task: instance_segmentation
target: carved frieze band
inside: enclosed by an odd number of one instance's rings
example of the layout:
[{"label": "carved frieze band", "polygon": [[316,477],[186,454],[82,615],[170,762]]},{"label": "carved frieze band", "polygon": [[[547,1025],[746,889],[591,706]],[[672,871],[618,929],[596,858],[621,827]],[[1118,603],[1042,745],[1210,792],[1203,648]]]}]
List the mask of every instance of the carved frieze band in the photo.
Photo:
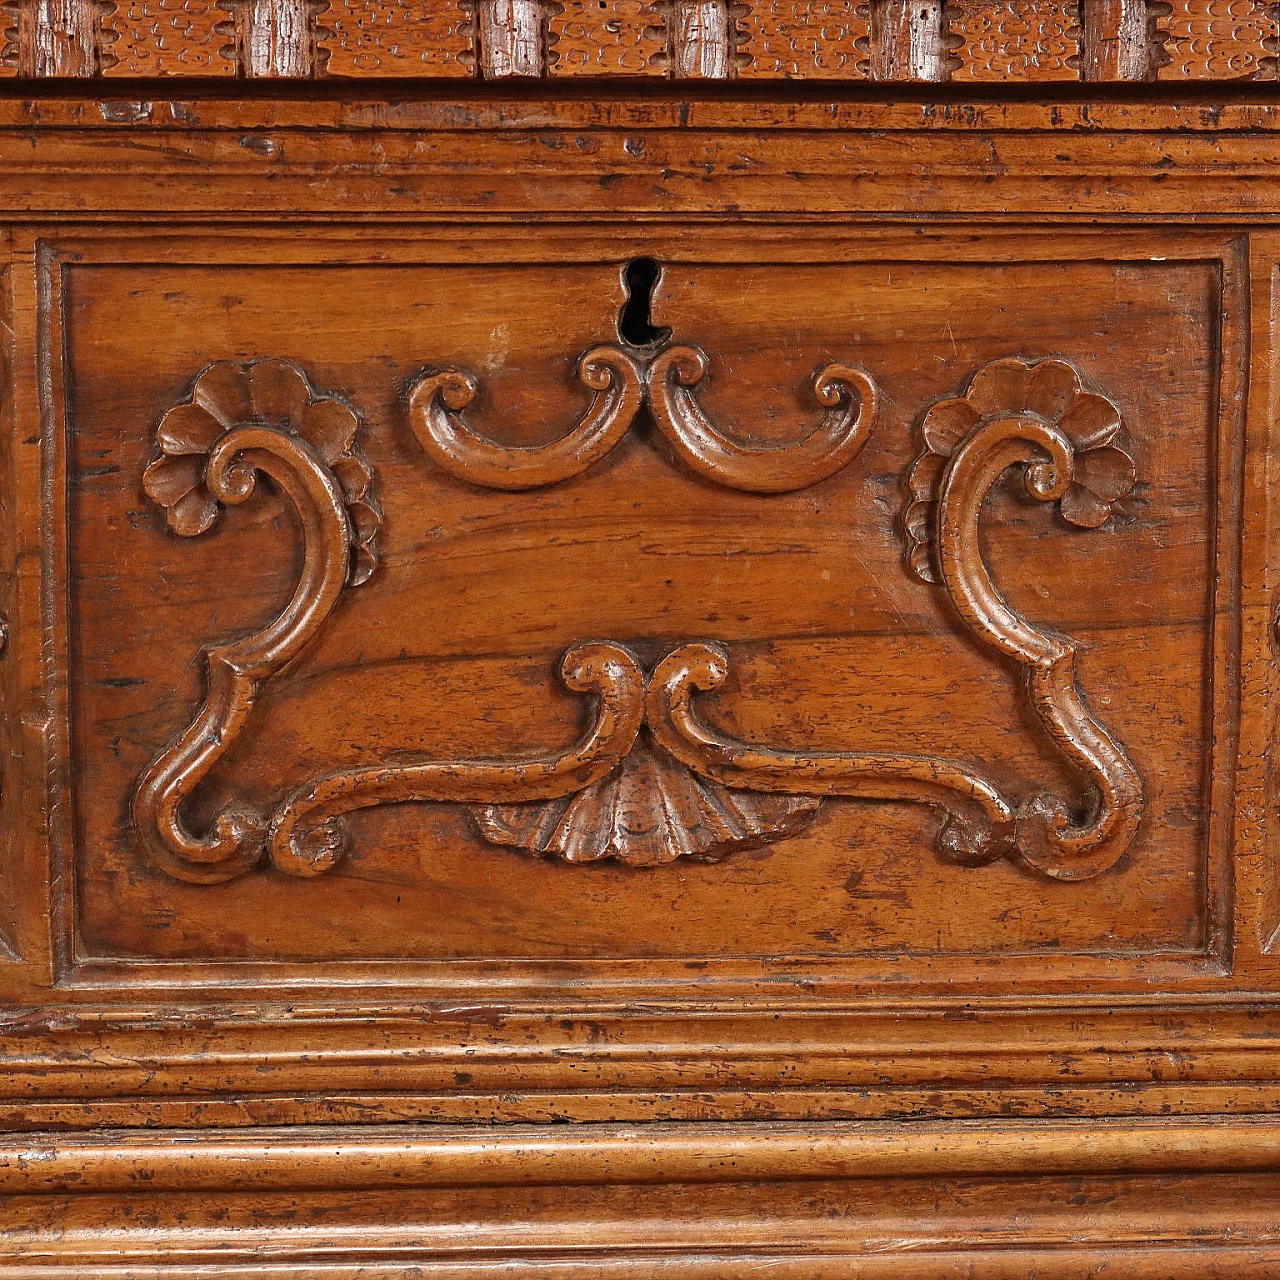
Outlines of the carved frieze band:
[{"label": "carved frieze band", "polygon": [[670,77],[680,79],[842,79],[904,82],[1030,83],[1059,80],[1110,81],[1276,79],[1280,8],[1276,0],[863,0],[377,0],[28,0],[5,0],[0,19],[0,75],[31,77],[475,77]]},{"label": "carved frieze band", "polygon": [[[134,822],[153,862],[180,879],[207,884],[237,876],[264,859],[293,876],[319,875],[339,863],[347,844],[345,815],[374,806],[415,801],[465,803],[484,838],[573,862],[610,858],[651,866],[683,857],[715,861],[734,849],[794,835],[829,796],[920,803],[942,811],[937,850],[951,862],[975,866],[1006,856],[1055,879],[1084,879],[1112,866],[1134,840],[1143,809],[1142,781],[1114,736],[1089,711],[1076,679],[1076,644],[1021,615],[1003,597],[983,556],[979,524],[986,497],[1008,472],[1078,529],[1099,527],[1136,480],[1118,409],[1064,360],[1005,358],[977,370],[963,395],[937,402],[924,413],[904,523],[909,570],[942,590],[956,619],[998,658],[1020,670],[1027,700],[1048,738],[1080,776],[1079,794],[1006,797],[982,771],[961,762],[923,755],[801,751],[739,741],[717,731],[694,708],[695,694],[721,688],[729,675],[731,654],[715,642],[682,643],[647,673],[624,644],[598,640],[573,646],[560,665],[564,684],[594,700],[582,737],[555,754],[500,760],[410,760],[334,773],[305,783],[267,814],[229,807],[202,833],[188,828],[183,806],[244,729],[262,686],[302,651],[349,589],[370,579],[380,518],[370,469],[358,446],[359,418],[351,405],[315,389],[298,366],[282,360],[211,364],[196,378],[191,395],[162,418],[144,487],[179,536],[198,536],[213,526],[222,507],[250,500],[260,474],[272,479],[298,510],[304,545],[302,572],[292,598],[275,620],[255,635],[205,650],[207,696],[192,723],[148,768],[134,797]],[[410,389],[408,420],[430,459],[453,476],[481,487],[512,490],[565,482],[588,470],[620,442],[645,405],[679,461],[708,481],[760,495],[807,488],[845,468],[864,446],[878,409],[871,375],[853,365],[826,364],[812,378],[821,421],[793,444],[751,447],[713,425],[695,396],[711,364],[696,347],[672,346],[649,359],[604,345],[581,357],[576,375],[593,397],[576,424],[544,446],[498,446],[461,418],[479,394],[477,378],[459,369],[427,370]]]}]

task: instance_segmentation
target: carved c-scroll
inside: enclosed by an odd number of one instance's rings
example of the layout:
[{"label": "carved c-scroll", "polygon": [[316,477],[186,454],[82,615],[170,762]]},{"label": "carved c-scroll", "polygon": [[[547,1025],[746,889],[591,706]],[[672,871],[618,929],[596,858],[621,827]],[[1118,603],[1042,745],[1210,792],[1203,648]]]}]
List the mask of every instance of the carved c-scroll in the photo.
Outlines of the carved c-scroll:
[{"label": "carved c-scroll", "polygon": [[990,781],[947,760],[901,754],[800,752],[750,745],[717,733],[702,721],[692,708],[692,693],[720,688],[729,675],[729,655],[719,646],[692,642],[675,650],[657,667],[647,692],[646,715],[653,735],[663,748],[693,771],[727,786],[765,792],[918,802],[941,807],[947,815],[938,838],[938,850],[951,861],[977,866],[993,860],[1012,848],[1014,811]]},{"label": "carved c-scroll", "polygon": [[511,490],[548,486],[575,477],[605,457],[626,434],[646,400],[656,424],[679,458],[692,470],[713,483],[749,492],[778,493],[809,487],[845,468],[864,446],[878,411],[878,392],[869,374],[853,365],[829,364],[816,370],[812,382],[814,398],[826,410],[816,428],[796,442],[751,446],[723,434],[711,423],[692,393],[711,367],[707,356],[695,346],[674,346],[660,353],[644,371],[626,351],[601,345],[585,353],[578,362],[577,377],[597,392],[590,408],[579,423],[563,436],[541,446],[502,446],[477,434],[457,416],[475,400],[479,385],[473,375],[457,369],[425,372],[410,391],[408,416],[413,431],[429,456],[448,473],[483,487]]},{"label": "carved c-scroll", "polygon": [[[422,760],[338,772],[301,786],[269,817],[230,807],[201,835],[185,825],[184,803],[239,736],[263,683],[299,653],[333,610],[344,587],[369,577],[379,517],[369,468],[355,444],[359,420],[345,403],[315,392],[298,366],[279,360],[212,364],[198,377],[189,400],[169,411],[157,431],[160,455],[147,470],[144,485],[178,534],[196,536],[211,527],[222,505],[244,502],[266,474],[291,498],[303,526],[303,570],[292,600],[272,623],[253,636],[206,650],[209,690],[191,727],[147,769],[135,796],[134,819],[153,861],[179,879],[208,883],[229,879],[256,863],[266,848],[275,867],[297,876],[319,875],[339,863],[345,847],[344,815],[376,805],[417,801],[462,802],[486,838],[577,862],[608,857],[648,867],[682,856],[714,861],[731,849],[782,838],[802,828],[826,796],[921,802],[945,811],[937,846],[945,858],[969,866],[1011,856],[1055,879],[1082,880],[1112,866],[1134,840],[1143,810],[1142,782],[1119,744],[1088,710],[1077,686],[1074,642],[1028,621],[1002,597],[982,556],[978,525],[985,498],[1007,471],[1018,469],[1029,494],[1080,527],[1099,527],[1135,481],[1118,410],[1106,396],[1083,388],[1075,368],[1062,359],[1002,359],[977,371],[963,396],[934,403],[922,420],[925,449],[912,466],[906,523],[909,567],[923,580],[941,585],[974,637],[1024,669],[1029,698],[1046,732],[1091,786],[1078,806],[1048,792],[1014,804],[983,773],[945,759],[900,753],[799,751],[749,744],[716,732],[694,711],[693,694],[721,687],[729,672],[728,654],[716,644],[684,644],[670,652],[647,679],[628,649],[604,640],[578,645],[566,654],[561,673],[570,689],[598,696],[594,720],[577,743],[561,752],[511,760]],[[601,457],[624,435],[647,393],[657,424],[689,466],[719,483],[766,494],[818,483],[854,458],[877,411],[874,383],[856,367],[828,365],[814,376],[815,392],[828,411],[816,431],[792,446],[747,447],[711,427],[691,393],[708,366],[697,349],[676,347],[656,357],[645,379],[627,354],[599,347],[580,361],[579,376],[598,393],[590,411],[569,434],[547,446],[513,450],[482,440],[451,415],[473,398],[475,382],[455,371],[421,377],[410,401],[415,429],[433,456],[456,475],[497,488],[527,488],[576,475]]]},{"label": "carved c-scroll", "polygon": [[828,363],[813,374],[813,395],[826,410],[818,426],[799,441],[763,446],[747,446],[723,434],[710,421],[692,393],[705,377],[711,364],[701,349],[676,345],[657,355],[648,372],[649,403],[656,424],[685,465],[707,479],[728,487],[758,493],[782,493],[809,487],[839,472],[855,458],[865,444],[878,411],[878,393],[869,373],[855,366]]},{"label": "carved c-scroll", "polygon": [[410,391],[408,414],[410,425],[425,451],[442,468],[458,478],[489,488],[519,490],[557,484],[581,473],[606,456],[630,429],[645,395],[639,369],[630,356],[616,347],[600,346],[587,351],[578,361],[577,378],[596,393],[587,412],[570,431],[548,444],[528,447],[502,446],[477,434],[457,416],[475,400],[479,385],[473,375],[457,369],[424,372]]},{"label": "carved c-scroll", "polygon": [[995,586],[979,547],[979,512],[992,487],[1010,468],[1021,468],[1026,489],[1038,501],[1056,502],[1065,520],[1085,528],[1099,527],[1136,480],[1133,459],[1123,446],[1119,409],[1106,397],[1083,389],[1077,371],[1067,361],[1002,359],[977,371],[964,396],[935,404],[923,418],[925,449],[911,470],[912,504],[907,513],[910,565],[920,578],[943,584],[963,621],[979,639],[1024,667],[1030,701],[1048,734],[1091,783],[1091,796],[1078,816],[1064,798],[1044,792],[1015,806],[979,773],[939,758],[892,754],[785,751],[741,742],[714,731],[691,706],[694,691],[719,689],[729,674],[729,655],[719,646],[692,643],[675,650],[660,664],[647,689],[646,719],[658,744],[694,772],[725,785],[754,791],[915,801],[940,806],[947,814],[937,843],[943,856],[972,866],[1008,853],[1053,879],[1088,879],[1113,865],[1132,844],[1145,805],[1141,779],[1118,743],[1088,710],[1076,683],[1076,647],[1070,640],[1035,626],[1011,607]]},{"label": "carved c-scroll", "polygon": [[1019,805],[1015,820],[1018,856],[1048,876],[1066,880],[1086,879],[1112,866],[1133,842],[1145,804],[1141,779],[1119,744],[1087,709],[1076,683],[1076,646],[1068,639],[1037,627],[1011,607],[995,585],[982,554],[979,533],[980,510],[991,489],[1009,469],[1020,468],[1026,492],[1040,502],[1055,502],[1064,519],[1083,528],[1098,527],[1135,482],[1134,460],[1124,446],[1119,409],[1105,396],[1082,388],[1078,372],[1064,359],[1031,361],[1009,358],[990,362],[974,375],[964,396],[935,403],[922,421],[925,446],[911,473],[912,502],[906,516],[910,565],[921,579],[942,584],[961,618],[981,641],[1022,666],[1031,703],[1055,744],[1089,779],[1093,793],[1085,812],[1075,816],[1062,797],[1043,793]]},{"label": "carved c-scroll", "polygon": [[215,523],[221,506],[244,503],[256,492],[259,474],[269,477],[293,502],[303,529],[303,567],[292,598],[273,622],[251,636],[205,650],[207,690],[202,708],[185,732],[151,764],[140,782],[133,805],[134,823],[152,859],[174,877],[195,883],[217,883],[241,874],[260,859],[266,825],[257,813],[231,808],[218,815],[208,833],[191,832],[181,811],[193,791],[234,744],[251,713],[260,687],[303,649],[331,613],[345,585],[365,582],[376,564],[374,541],[381,515],[372,491],[372,474],[356,443],[359,421],[351,406],[315,390],[300,367],[288,360],[265,359],[245,363],[212,363],[196,378],[190,398],[167,412],[157,429],[158,456],[147,469],[143,481],[146,494],[166,510],[169,528],[183,537],[199,536]]},{"label": "carved c-scroll", "polygon": [[562,662],[562,679],[571,690],[598,694],[599,700],[594,722],[575,746],[560,754],[513,761],[428,761],[352,770],[325,777],[295,792],[277,811],[271,823],[270,854],[275,867],[297,876],[315,876],[332,868],[342,857],[346,841],[340,820],[346,813],[383,804],[419,801],[483,802],[496,799],[519,802],[554,798],[583,790],[607,776],[632,749],[642,722],[644,677],[633,656],[619,645],[593,641],[571,648]]}]

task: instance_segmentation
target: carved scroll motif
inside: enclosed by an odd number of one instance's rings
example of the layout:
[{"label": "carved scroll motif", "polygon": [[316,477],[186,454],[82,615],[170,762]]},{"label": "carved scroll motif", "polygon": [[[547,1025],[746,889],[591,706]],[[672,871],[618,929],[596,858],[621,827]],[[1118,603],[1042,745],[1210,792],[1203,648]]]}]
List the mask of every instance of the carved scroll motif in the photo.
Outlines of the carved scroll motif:
[{"label": "carved scroll motif", "polygon": [[979,539],[980,512],[988,493],[1008,470],[1019,469],[1026,492],[1037,501],[1055,503],[1064,520],[1083,528],[1098,528],[1134,484],[1136,468],[1122,436],[1120,412],[1108,397],[1083,389],[1077,371],[1065,360],[1000,359],[976,372],[963,397],[938,402],[924,415],[924,447],[911,472],[912,502],[906,515],[910,566],[921,579],[942,584],[959,616],[982,642],[1022,666],[1028,696],[1048,735],[1091,784],[1092,794],[1081,814],[1059,795],[1041,794],[1020,804],[1015,817],[1017,856],[1045,874],[1060,879],[1085,879],[1107,869],[1126,851],[1136,834],[1144,804],[1142,781],[1120,745],[1090,713],[1076,684],[1076,646],[1068,639],[1037,627],[1004,600],[984,560]]},{"label": "carved scroll motif", "polygon": [[993,583],[979,547],[979,515],[987,494],[1007,470],[1020,467],[1027,491],[1039,501],[1055,502],[1066,521],[1088,529],[1100,526],[1135,481],[1133,459],[1123,446],[1119,411],[1107,397],[1083,390],[1076,370],[1065,361],[1004,359],[987,365],[975,375],[965,396],[935,404],[924,417],[925,449],[912,468],[908,526],[910,567],[923,580],[942,583],[964,623],[989,647],[1022,665],[1030,701],[1050,737],[1092,785],[1081,813],[1056,794],[1040,794],[1014,805],[981,773],[943,759],[897,754],[786,751],[736,741],[710,728],[693,710],[693,693],[720,688],[729,674],[729,656],[719,645],[690,644],[673,651],[657,669],[648,689],[645,715],[658,744],[692,771],[729,787],[769,792],[911,801],[939,806],[946,814],[937,842],[942,856],[972,866],[1007,854],[1055,879],[1078,880],[1095,876],[1122,857],[1137,832],[1143,808],[1142,782],[1121,747],[1089,712],[1076,684],[1075,645],[1065,638],[1037,628],[1008,605]]},{"label": "carved scroll motif", "polygon": [[781,493],[807,488],[835,474],[851,463],[865,444],[878,412],[878,393],[870,376],[862,368],[831,363],[816,370],[812,382],[814,397],[826,410],[818,427],[799,441],[760,447],[747,446],[724,435],[709,420],[692,393],[707,375],[710,363],[701,349],[678,345],[663,352],[653,362],[648,375],[649,401],[656,425],[687,467],[708,479],[728,487],[758,493]]},{"label": "carved scroll motif", "polygon": [[633,656],[619,645],[598,641],[574,647],[564,657],[561,677],[570,689],[599,696],[594,722],[575,746],[557,755],[509,761],[424,761],[347,771],[325,777],[299,790],[278,809],[271,823],[270,856],[280,870],[299,876],[316,876],[336,866],[345,846],[341,816],[363,808],[414,801],[486,802],[500,796],[504,801],[545,800],[584,790],[607,776],[632,749],[643,718],[643,676]]},{"label": "carved scroll motif", "polygon": [[560,483],[585,471],[608,454],[632,426],[644,396],[641,374],[633,358],[619,349],[602,345],[586,352],[577,363],[576,378],[595,392],[590,408],[573,428],[549,444],[531,447],[503,447],[476,433],[457,416],[472,404],[479,390],[475,376],[457,369],[425,372],[415,381],[409,396],[409,422],[421,445],[438,466],[457,477],[485,487],[507,490],[521,490]]},{"label": "carved scroll motif", "polygon": [[169,528],[183,537],[200,536],[213,526],[222,506],[244,503],[254,495],[260,474],[269,477],[293,503],[303,530],[303,567],[292,598],[273,622],[251,636],[205,650],[207,690],[202,708],[185,732],[147,769],[132,805],[135,825],[152,860],[177,878],[196,883],[216,883],[239,875],[260,859],[266,824],[253,812],[231,808],[217,816],[210,831],[194,833],[183,818],[184,803],[241,734],[261,686],[300,653],[331,613],[345,586],[366,582],[376,564],[374,539],[381,521],[370,470],[356,444],[359,421],[350,405],[316,391],[298,366],[289,361],[264,359],[244,364],[221,362],[208,366],[195,380],[190,398],[167,412],[157,430],[158,455],[142,480],[148,496],[166,510]]},{"label": "carved scroll motif", "polygon": [[[684,857],[715,861],[733,849],[781,839],[800,830],[829,796],[933,805],[944,815],[936,844],[947,860],[972,867],[1008,856],[1058,880],[1084,879],[1114,865],[1136,835],[1143,808],[1142,783],[1122,748],[1090,713],[1077,686],[1074,643],[1023,618],[1001,595],[983,558],[979,537],[980,510],[992,489],[1010,470],[1018,472],[1028,493],[1083,529],[1102,525],[1136,478],[1117,408],[1106,396],[1085,389],[1068,361],[1001,359],[978,370],[963,396],[936,402],[922,418],[924,449],[911,468],[906,528],[911,572],[941,587],[974,637],[1023,670],[1027,696],[1049,737],[1089,783],[1077,804],[1048,792],[1015,802],[978,769],[940,758],[902,753],[797,751],[739,741],[714,729],[694,709],[694,694],[722,687],[730,672],[729,654],[716,643],[686,643],[670,652],[648,677],[625,646],[604,640],[577,645],[566,654],[560,672],[569,689],[595,697],[594,711],[579,741],[560,752],[505,760],[412,760],[338,772],[298,787],[269,815],[229,807],[202,833],[189,830],[182,811],[193,791],[236,742],[262,685],[302,650],[333,610],[345,586],[362,583],[372,571],[379,518],[370,470],[355,444],[359,421],[350,406],[315,391],[297,366],[282,360],[211,364],[197,379],[190,399],[165,415],[144,484],[176,533],[193,537],[211,528],[222,506],[248,500],[260,474],[270,477],[297,507],[304,540],[303,570],[293,597],[275,621],[253,636],[206,650],[208,694],[192,725],[148,769],[135,796],[134,819],[153,861],[180,879],[206,883],[229,879],[268,857],[278,869],[297,876],[319,875],[339,864],[346,846],[345,816],[377,805],[418,801],[464,803],[485,839],[574,862],[611,858],[645,867]],[[412,391],[409,418],[428,453],[451,474],[496,489],[530,488],[575,477],[610,452],[648,399],[655,423],[687,466],[717,483],[762,494],[809,487],[847,465],[861,449],[878,407],[874,383],[860,368],[829,364],[814,374],[814,392],[826,411],[817,427],[793,445],[750,446],[715,429],[693,396],[709,364],[695,347],[670,347],[643,369],[627,352],[601,346],[580,359],[577,375],[595,397],[576,427],[547,445],[513,449],[480,437],[457,416],[476,395],[476,381],[455,369],[421,375]]]},{"label": "carved scroll motif", "polygon": [[474,402],[479,387],[474,376],[459,369],[425,372],[414,382],[409,399],[409,420],[417,438],[434,462],[453,476],[484,487],[511,490],[533,488],[567,481],[603,459],[627,433],[646,400],[658,428],[687,467],[714,483],[751,492],[779,493],[811,486],[847,467],[864,445],[879,408],[876,385],[862,368],[829,363],[813,374],[813,395],[825,411],[817,428],[795,443],[752,446],[727,436],[712,424],[692,394],[708,373],[709,359],[700,349],[676,345],[659,354],[645,372],[628,352],[602,345],[585,353],[578,362],[576,377],[596,393],[589,410],[570,431],[546,444],[528,447],[503,447],[477,433],[458,416]]},{"label": "carved scroll motif", "polygon": [[939,851],[951,861],[973,866],[991,861],[1012,849],[1014,811],[989,780],[945,760],[911,755],[788,751],[744,743],[718,733],[703,722],[692,708],[692,694],[721,688],[729,674],[729,656],[721,646],[693,642],[672,652],[657,668],[648,691],[646,713],[653,735],[663,748],[692,771],[729,787],[787,794],[906,801],[937,805],[947,814],[938,839]]}]

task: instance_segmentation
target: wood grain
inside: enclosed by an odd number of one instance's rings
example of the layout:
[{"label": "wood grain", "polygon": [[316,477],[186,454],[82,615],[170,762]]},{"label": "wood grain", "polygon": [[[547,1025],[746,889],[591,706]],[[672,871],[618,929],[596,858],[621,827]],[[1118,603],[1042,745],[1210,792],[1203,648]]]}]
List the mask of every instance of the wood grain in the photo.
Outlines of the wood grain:
[{"label": "wood grain", "polygon": [[103,7],[94,0],[18,0],[13,9],[16,19],[17,70],[19,74],[28,77],[85,78],[97,74],[102,66],[100,48]]},{"label": "wood grain", "polygon": [[1149,0],[1081,0],[1081,23],[1082,27],[1080,65],[1082,79],[1093,82],[1124,81],[1148,81],[1156,78],[1160,66],[1169,60],[1158,29],[1159,11]]},{"label": "wood grain", "polygon": [[537,77],[545,73],[547,61],[547,10],[540,0],[475,0],[473,7],[480,67],[484,77],[498,79],[509,77]]},{"label": "wood grain", "polygon": [[[532,1263],[541,1275],[567,1276],[587,1265],[623,1276],[723,1277],[760,1264],[791,1280],[814,1280],[856,1268],[861,1276],[1066,1275],[1104,1267],[1140,1277],[1266,1276],[1275,1225],[1265,1208],[1276,1187],[1273,1125],[1248,1122],[1116,1124],[1107,1137],[1078,1142],[1070,1124],[921,1125],[897,1134],[872,1126],[832,1126],[825,1132],[785,1125],[626,1129],[599,1125],[575,1134],[562,1127],[480,1137],[463,1130],[372,1129],[356,1141],[339,1131],[266,1131],[248,1138],[227,1134],[71,1137],[8,1145],[5,1179],[27,1193],[5,1198],[0,1256],[9,1270],[38,1265],[45,1275],[103,1275],[123,1251],[189,1275],[215,1264],[222,1275],[247,1276],[269,1249],[275,1268],[349,1276],[402,1274],[406,1252],[426,1274],[495,1276]],[[230,1165],[253,1172],[228,1188],[224,1170]]]},{"label": "wood grain", "polygon": [[0,1274],[21,1277],[469,1276],[792,1277],[1266,1276],[1275,1272],[1280,951],[1278,281],[1274,11],[1246,3],[849,4],[792,0],[489,0],[426,7],[227,0],[228,6],[26,0],[9,6],[0,125],[0,1081]]},{"label": "wood grain", "polygon": [[883,81],[943,82],[949,78],[953,60],[949,49],[943,3],[939,0],[880,0],[870,9],[870,72],[873,79]]},{"label": "wood grain", "polygon": [[670,74],[676,79],[726,79],[737,70],[737,46],[739,42],[737,23],[737,7],[732,0],[662,0],[655,10],[662,15],[667,32],[668,50],[666,62]]}]

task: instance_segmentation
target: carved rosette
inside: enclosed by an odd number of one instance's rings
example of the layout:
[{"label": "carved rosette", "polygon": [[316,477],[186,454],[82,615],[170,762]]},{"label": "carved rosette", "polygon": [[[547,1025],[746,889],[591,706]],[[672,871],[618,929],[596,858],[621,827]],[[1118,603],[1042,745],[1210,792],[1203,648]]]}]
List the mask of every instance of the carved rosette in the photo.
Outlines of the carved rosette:
[{"label": "carved rosette", "polygon": [[[207,691],[200,713],[142,777],[133,807],[134,822],[153,861],[179,879],[208,884],[236,876],[263,859],[294,876],[319,876],[339,864],[348,846],[347,815],[385,803],[440,802],[466,805],[480,834],[493,842],[575,863],[607,859],[642,868],[684,858],[716,862],[732,850],[777,841],[802,830],[827,797],[927,804],[941,813],[936,848],[950,862],[973,866],[1008,856],[1058,880],[1084,879],[1112,866],[1134,840],[1143,810],[1142,782],[1117,739],[1090,713],[1076,681],[1076,647],[1070,639],[1031,623],[1003,599],[983,558],[979,524],[990,491],[1013,471],[1034,500],[1053,504],[1066,523],[1086,529],[1102,526],[1136,479],[1118,408],[1063,360],[1004,358],[978,369],[963,395],[936,402],[922,417],[923,450],[912,467],[906,523],[908,563],[917,577],[940,586],[972,636],[1023,671],[1026,694],[1048,737],[1088,783],[1078,800],[1044,792],[1022,800],[1006,797],[980,770],[946,759],[902,753],[803,751],[735,740],[704,719],[694,701],[728,681],[731,657],[719,644],[678,645],[647,676],[626,646],[610,641],[583,642],[565,653],[560,672],[567,687],[592,699],[579,739],[554,753],[505,759],[400,759],[318,777],[299,786],[267,814],[231,805],[200,832],[187,827],[185,802],[241,734],[263,685],[298,655],[331,614],[345,588],[365,582],[373,568],[379,517],[370,468],[357,447],[358,417],[346,403],[316,391],[296,364],[282,360],[214,364],[198,375],[189,398],[164,415],[143,486],[182,537],[206,533],[224,506],[246,502],[265,475],[293,502],[303,533],[303,566],[293,597],[270,625],[250,636],[206,649]],[[817,485],[857,457],[877,413],[872,378],[854,365],[826,365],[815,372],[812,391],[824,410],[818,425],[789,444],[752,445],[716,429],[694,397],[711,364],[697,348],[672,346],[642,364],[618,348],[595,347],[579,360],[576,377],[595,394],[577,424],[546,445],[513,449],[485,439],[459,416],[476,398],[477,381],[457,369],[423,373],[410,392],[409,419],[427,454],[452,475],[492,489],[522,489],[569,480],[602,459],[625,435],[645,402],[677,457],[707,480],[749,492],[772,494]]]},{"label": "carved rosette", "polygon": [[[1070,454],[1070,472],[1056,506],[1065,521],[1082,528],[1097,528],[1106,521],[1117,501],[1131,491],[1136,477],[1134,462],[1124,443],[1120,410],[1107,396],[1083,389],[1077,371],[1066,361],[1053,358],[1031,361],[1008,357],[991,362],[974,375],[964,396],[938,401],[925,413],[921,428],[925,448],[912,466],[909,482],[912,497],[905,516],[909,563],[914,573],[925,582],[942,582],[936,562],[937,509],[944,474],[955,452],[983,426],[1001,419],[1020,418],[1037,423],[1062,438]],[[1033,466],[1025,473],[1030,488],[1042,473]],[[1043,495],[1031,488],[1033,498]]]},{"label": "carved rosette", "polygon": [[219,362],[210,365],[196,378],[189,400],[172,407],[163,417],[155,433],[160,454],[144,472],[143,487],[149,498],[165,509],[169,528],[185,537],[199,536],[212,528],[223,505],[243,502],[253,494],[257,471],[243,458],[229,458],[226,439],[240,428],[265,428],[293,438],[314,453],[314,461],[331,473],[340,488],[351,531],[351,563],[347,581],[356,586],[368,579],[377,564],[374,542],[382,517],[373,494],[373,472],[356,443],[360,422],[355,410],[340,399],[317,392],[297,364],[284,359],[261,359],[242,364]]}]

